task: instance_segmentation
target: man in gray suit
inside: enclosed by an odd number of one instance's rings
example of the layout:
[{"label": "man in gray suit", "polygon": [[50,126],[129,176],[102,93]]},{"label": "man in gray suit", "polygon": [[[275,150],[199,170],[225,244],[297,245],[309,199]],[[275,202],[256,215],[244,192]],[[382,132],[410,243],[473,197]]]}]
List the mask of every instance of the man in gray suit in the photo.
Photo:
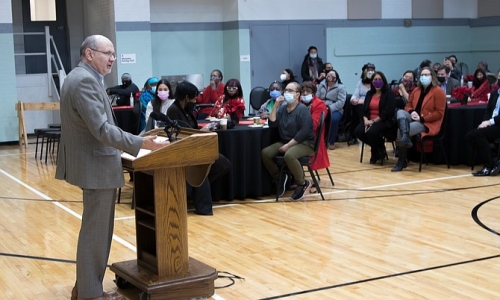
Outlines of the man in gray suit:
[{"label": "man in gray suit", "polygon": [[448,66],[442,66],[438,68],[437,73],[437,78],[441,87],[447,96],[451,96],[453,89],[460,86],[460,85],[459,81],[449,76],[450,72],[450,70]]},{"label": "man in gray suit", "polygon": [[154,150],[168,144],[168,142],[156,142],[154,136],[142,138],[123,131],[115,125],[114,115],[103,82],[104,76],[109,74],[116,58],[113,43],[104,36],[94,35],[86,38],[80,49],[81,63],[67,75],[61,90],[61,138],[56,173],[56,178],[77,186],[83,190],[83,214],[77,249],[76,283],[70,299],[125,299],[120,295],[113,293],[104,293],[102,284],[109,255],[113,232],[116,189],[125,185],[121,161],[121,150],[136,156],[141,148]]}]

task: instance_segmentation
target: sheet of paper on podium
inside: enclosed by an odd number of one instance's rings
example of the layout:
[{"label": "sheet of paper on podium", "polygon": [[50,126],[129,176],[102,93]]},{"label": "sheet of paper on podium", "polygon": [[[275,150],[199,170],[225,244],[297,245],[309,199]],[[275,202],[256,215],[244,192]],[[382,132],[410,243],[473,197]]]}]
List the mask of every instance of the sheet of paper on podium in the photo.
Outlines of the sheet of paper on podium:
[{"label": "sheet of paper on podium", "polygon": [[[134,160],[138,158],[146,155],[152,152],[151,150],[141,148],[137,156],[134,156],[130,154],[123,152],[121,155],[122,158],[133,161]],[[159,136],[154,140],[160,142],[164,141],[168,141],[168,138],[166,137]]]}]

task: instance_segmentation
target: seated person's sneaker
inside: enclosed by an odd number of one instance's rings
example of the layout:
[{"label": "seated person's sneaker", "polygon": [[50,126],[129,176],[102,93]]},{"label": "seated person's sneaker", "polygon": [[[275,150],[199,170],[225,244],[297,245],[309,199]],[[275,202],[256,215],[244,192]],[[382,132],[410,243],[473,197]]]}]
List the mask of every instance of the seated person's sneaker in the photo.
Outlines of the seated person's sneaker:
[{"label": "seated person's sneaker", "polygon": [[297,185],[297,186],[294,192],[291,197],[293,201],[294,200],[299,200],[303,198],[305,193],[311,186],[311,182],[307,180],[306,179],[304,185]]}]

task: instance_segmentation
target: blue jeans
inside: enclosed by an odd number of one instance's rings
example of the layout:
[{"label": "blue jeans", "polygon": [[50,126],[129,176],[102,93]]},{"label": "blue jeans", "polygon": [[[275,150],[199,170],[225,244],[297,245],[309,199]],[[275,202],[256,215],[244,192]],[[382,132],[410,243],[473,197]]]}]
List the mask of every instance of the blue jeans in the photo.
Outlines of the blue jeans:
[{"label": "blue jeans", "polygon": [[339,125],[341,119],[343,114],[341,112],[337,111],[333,111],[331,114],[330,129],[329,135],[328,142],[330,146],[334,145],[335,142],[337,138]]}]

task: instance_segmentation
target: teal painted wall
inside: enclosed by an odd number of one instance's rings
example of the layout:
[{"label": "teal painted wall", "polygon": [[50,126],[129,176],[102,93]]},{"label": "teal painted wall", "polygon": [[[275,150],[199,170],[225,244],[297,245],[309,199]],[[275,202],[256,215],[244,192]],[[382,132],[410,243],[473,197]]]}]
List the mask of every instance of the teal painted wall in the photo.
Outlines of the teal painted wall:
[{"label": "teal painted wall", "polygon": [[[121,75],[126,72],[131,74],[133,82],[141,89],[148,78],[153,76],[153,61],[159,61],[158,59],[154,60],[153,59],[151,43],[151,31],[117,31],[116,33],[117,41],[115,46],[117,55],[116,66],[117,64],[117,83],[121,84]],[[136,64],[120,64],[120,54],[136,54]]]}]

